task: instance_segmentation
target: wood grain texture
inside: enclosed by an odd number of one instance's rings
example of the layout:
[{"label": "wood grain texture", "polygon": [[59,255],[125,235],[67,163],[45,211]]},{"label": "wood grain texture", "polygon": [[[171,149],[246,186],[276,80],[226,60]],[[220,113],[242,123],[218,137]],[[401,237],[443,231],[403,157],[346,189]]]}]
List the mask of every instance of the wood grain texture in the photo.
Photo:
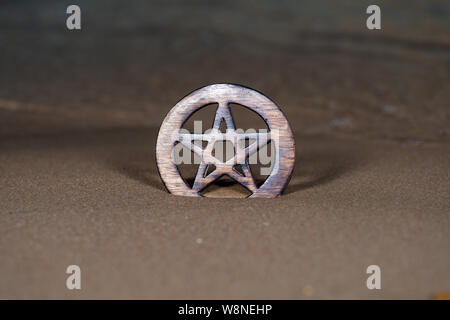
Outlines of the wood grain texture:
[{"label": "wood grain texture", "polygon": [[[292,131],[286,118],[276,104],[260,93],[247,87],[230,84],[213,84],[197,90],[188,95],[175,105],[163,121],[158,136],[156,148],[156,157],[157,165],[161,178],[169,192],[176,195],[202,197],[199,192],[225,174],[248,189],[251,193],[250,198],[272,198],[278,196],[287,185],[292,174],[295,160],[295,145]],[[275,163],[269,176],[261,186],[257,187],[251,173],[247,158],[269,142],[275,143]],[[229,106],[232,103],[236,103],[244,106],[258,113],[264,120],[269,128],[269,133],[240,133],[236,130]],[[174,145],[178,142],[200,156],[201,160],[192,188],[188,186],[181,176],[176,166],[173,151]],[[210,133],[196,134],[181,133],[180,130],[185,122],[194,112],[211,103],[218,103],[213,127]],[[226,161],[221,161],[212,155],[212,150],[215,142],[223,140],[232,141],[236,151],[234,156]],[[255,141],[247,146],[240,146],[239,141],[251,138]],[[203,149],[192,142],[200,140],[207,141],[207,147]],[[218,129],[222,121],[225,121],[227,129],[225,134]],[[214,165],[215,169],[205,176],[209,165]],[[232,167],[237,164],[241,166],[242,172],[239,172]]]}]

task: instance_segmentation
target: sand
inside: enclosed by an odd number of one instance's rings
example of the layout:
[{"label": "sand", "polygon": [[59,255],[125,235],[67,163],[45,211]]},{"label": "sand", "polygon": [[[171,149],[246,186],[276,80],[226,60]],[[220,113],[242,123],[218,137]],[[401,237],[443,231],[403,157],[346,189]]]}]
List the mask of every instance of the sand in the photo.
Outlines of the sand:
[{"label": "sand", "polygon": [[[397,20],[397,4],[390,4],[383,32],[375,36],[360,28],[362,4],[326,5],[321,2],[314,6],[266,4],[256,7],[232,1],[221,5],[148,5],[143,2],[126,8],[117,1],[103,11],[103,2],[80,2],[86,10],[82,33],[68,33],[64,28],[65,10],[57,1],[42,2],[38,12],[35,4],[5,1],[1,16],[0,104],[0,298],[63,298],[188,299],[205,298],[298,299],[310,298],[429,299],[437,292],[450,292],[450,224],[448,194],[449,152],[448,120],[450,43],[448,36],[448,3],[433,1],[438,11],[414,9]],[[165,191],[156,170],[154,151],[158,129],[166,113],[180,98],[200,86],[218,82],[241,83],[261,91],[280,105],[292,125],[296,142],[296,169],[286,192],[278,199],[190,198],[172,196]],[[82,290],[67,291],[65,269],[73,263],[82,269]],[[366,267],[373,264],[381,266],[381,290],[366,289]],[[214,195],[236,196],[231,186]]]},{"label": "sand", "polygon": [[[314,292],[307,294],[314,298],[429,298],[435,292],[449,289],[449,257],[448,176],[448,150],[439,145],[401,145],[385,142],[370,142],[338,138],[296,135],[298,147],[295,175],[283,196],[276,199],[198,199],[172,196],[163,189],[154,164],[155,127],[112,127],[88,130],[66,129],[53,134],[10,136],[2,141],[1,225],[0,294],[2,298],[305,298],[304,288],[311,285]],[[77,263],[82,269],[82,290],[77,293],[65,288],[65,267]],[[377,263],[382,269],[382,291],[369,291],[365,286],[365,267]]]}]

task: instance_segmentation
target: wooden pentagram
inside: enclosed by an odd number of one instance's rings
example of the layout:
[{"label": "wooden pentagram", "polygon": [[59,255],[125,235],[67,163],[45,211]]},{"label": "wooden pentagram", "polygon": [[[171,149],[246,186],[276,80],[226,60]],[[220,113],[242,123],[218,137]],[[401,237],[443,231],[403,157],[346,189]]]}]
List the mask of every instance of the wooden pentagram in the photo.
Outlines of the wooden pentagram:
[{"label": "wooden pentagram", "polygon": [[[259,92],[242,86],[229,84],[215,84],[197,90],[185,97],[173,107],[164,120],[159,132],[156,149],[157,166],[161,177],[166,187],[172,194],[179,195],[201,197],[200,191],[224,175],[228,176],[244,186],[252,193],[249,197],[256,198],[270,198],[278,196],[288,183],[293,170],[295,159],[295,145],[291,129],[286,119],[279,108],[270,100]],[[258,113],[264,120],[268,126],[270,131],[261,133],[241,133],[236,130],[229,108],[229,103],[236,103],[244,106]],[[252,176],[248,161],[249,157],[270,141],[275,144],[275,162],[271,173],[264,183],[258,188]],[[173,150],[175,143],[180,143],[201,157],[201,161],[192,188],[185,183],[178,170],[174,160]],[[183,133],[179,131],[190,115],[206,105],[218,102],[212,130],[207,133]],[[216,141],[229,141],[233,144],[235,151],[234,156],[223,162],[211,154]],[[205,150],[193,142],[201,140],[207,142]],[[245,147],[239,142],[245,139],[252,139],[252,143]],[[219,127],[223,120],[227,128],[226,133],[220,132]],[[206,174],[209,165],[216,167],[213,171]],[[243,171],[238,172],[234,167],[238,163]]]}]

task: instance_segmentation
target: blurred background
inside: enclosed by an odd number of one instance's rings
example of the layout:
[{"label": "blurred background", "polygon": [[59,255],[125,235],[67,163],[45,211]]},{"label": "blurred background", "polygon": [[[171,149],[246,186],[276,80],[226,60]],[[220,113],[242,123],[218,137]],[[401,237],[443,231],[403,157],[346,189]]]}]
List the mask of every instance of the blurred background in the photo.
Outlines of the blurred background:
[{"label": "blurred background", "polygon": [[[1,36],[0,110],[33,111],[70,116],[86,116],[90,121],[127,123],[159,126],[168,110],[187,93],[210,83],[239,83],[259,90],[278,103],[289,118],[296,117],[294,130],[305,134],[336,133],[368,138],[423,141],[448,141],[448,102],[450,98],[449,64],[450,54],[450,6],[447,1],[379,1],[382,11],[382,30],[367,30],[366,25],[368,1],[132,1],[79,1],[82,13],[82,31],[68,31],[65,24],[68,1],[2,1],[0,13]],[[15,130],[2,123],[2,131]]]},{"label": "blurred background", "polygon": [[[448,211],[450,64],[450,2],[445,0],[340,1],[226,1],[2,0],[0,10],[0,298],[235,298],[261,299],[338,298],[393,299],[447,297],[450,286],[450,222]],[[278,199],[205,199],[174,197],[165,191],[157,173],[154,156],[157,133],[166,114],[183,97],[197,88],[214,83],[237,83],[259,90],[278,104],[292,126],[296,142],[296,169],[286,192]],[[82,290],[68,291],[65,286],[67,265],[78,264],[82,271]],[[382,290],[366,289],[366,268],[374,263],[382,269]],[[66,8],[73,3],[81,7],[81,31],[71,31],[66,28]],[[381,7],[381,30],[366,29],[366,8],[372,3]]]}]

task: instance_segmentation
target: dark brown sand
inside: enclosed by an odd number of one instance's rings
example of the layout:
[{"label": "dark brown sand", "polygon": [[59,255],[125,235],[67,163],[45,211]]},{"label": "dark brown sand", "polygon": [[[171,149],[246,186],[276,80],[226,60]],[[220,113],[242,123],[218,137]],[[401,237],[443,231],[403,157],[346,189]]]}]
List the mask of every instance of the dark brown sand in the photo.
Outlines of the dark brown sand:
[{"label": "dark brown sand", "polygon": [[[450,291],[449,143],[448,118],[450,95],[450,6],[444,1],[398,1],[386,3],[382,33],[369,33],[365,27],[365,2],[330,2],[242,4],[236,1],[192,5],[138,2],[129,8],[121,1],[79,1],[83,10],[83,31],[74,34],[65,30],[65,7],[57,1],[39,3],[7,1],[0,4],[0,298],[399,298],[432,298],[436,292]],[[154,161],[156,134],[165,115],[178,100],[196,88],[216,82],[241,83],[263,92],[281,106],[295,131],[297,161],[294,175],[283,196],[276,199],[199,199],[170,196],[163,188]],[[72,263],[82,267],[82,291],[67,291],[65,268]],[[365,268],[374,263],[382,269],[382,290],[367,290]],[[236,195],[232,186],[214,195]]]}]

